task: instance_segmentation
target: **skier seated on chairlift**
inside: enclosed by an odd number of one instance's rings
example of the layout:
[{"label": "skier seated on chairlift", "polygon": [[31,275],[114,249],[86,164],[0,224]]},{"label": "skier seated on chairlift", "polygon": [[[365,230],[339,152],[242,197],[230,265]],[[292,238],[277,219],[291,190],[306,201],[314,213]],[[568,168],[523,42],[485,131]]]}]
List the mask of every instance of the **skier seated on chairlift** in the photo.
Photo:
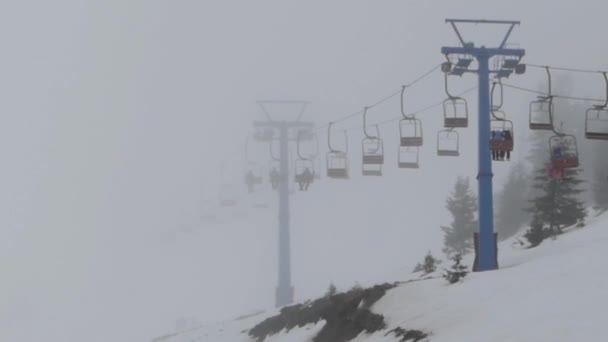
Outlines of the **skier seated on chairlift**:
[{"label": "skier seated on chairlift", "polygon": [[280,181],[280,177],[279,172],[275,169],[277,168],[273,168],[270,173],[270,180],[273,190],[274,190],[278,189]]},{"label": "skier seated on chairlift", "polygon": [[296,176],[299,187],[301,191],[307,191],[309,186],[312,182],[314,178],[314,174],[311,172],[309,168],[305,168],[305,170],[300,174]]},{"label": "skier seated on chairlift", "polygon": [[256,178],[252,171],[250,170],[249,170],[246,175],[246,184],[248,188],[248,192],[251,193],[254,191],[255,179]]},{"label": "skier seated on chairlift", "polygon": [[557,146],[553,148],[552,155],[552,159],[555,160],[561,159],[563,156],[562,152],[562,148],[559,146]]},{"label": "skier seated on chairlift", "polygon": [[[504,149],[498,148],[500,149],[496,149],[492,148],[492,159],[495,160],[504,160],[505,153]],[[494,142],[500,142],[505,140],[503,133],[503,132],[492,130],[491,133],[491,141]]]}]

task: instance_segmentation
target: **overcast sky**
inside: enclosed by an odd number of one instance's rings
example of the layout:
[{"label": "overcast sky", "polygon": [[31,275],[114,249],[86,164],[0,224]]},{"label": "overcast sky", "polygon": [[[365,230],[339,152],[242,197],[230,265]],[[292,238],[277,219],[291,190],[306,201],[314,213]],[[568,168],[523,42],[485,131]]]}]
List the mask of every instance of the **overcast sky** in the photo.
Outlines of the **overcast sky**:
[{"label": "overcast sky", "polygon": [[[319,125],[358,110],[388,95],[443,61],[440,46],[458,42],[444,19],[448,17],[522,20],[511,41],[526,49],[529,63],[607,70],[608,48],[604,43],[607,1],[369,0],[260,0],[256,1],[180,0],[21,0],[0,3],[0,110],[2,114],[0,153],[2,157],[0,205],[0,339],[4,341],[145,341],[174,329],[174,321],[183,315],[209,322],[274,305],[276,213],[270,211],[254,214],[247,208],[221,225],[201,222],[205,200],[216,200],[222,160],[227,164],[225,182],[242,183],[243,142],[253,120],[262,117],[254,101],[265,99],[311,100],[306,117]],[[444,199],[457,175],[476,176],[475,122],[462,134],[463,158],[440,162],[434,155],[434,135],[442,123],[439,108],[419,115],[425,122],[426,144],[422,156],[423,168],[410,177],[393,168],[397,126],[383,126],[390,162],[385,179],[370,181],[357,176],[350,182],[337,185],[325,180],[306,195],[294,195],[294,280],[298,300],[319,295],[331,280],[343,286],[383,279],[402,267],[406,272],[428,249],[441,250],[440,224],[446,224]],[[444,99],[442,75],[438,71],[408,92],[406,103],[410,112]],[[528,94],[507,91],[508,108],[517,127],[526,127]],[[575,82],[574,94],[595,97],[604,96],[600,77]],[[463,31],[465,39],[498,44],[500,32],[473,26]],[[370,112],[371,123],[399,116],[398,97]],[[359,116],[341,125],[350,129],[354,173],[358,173]],[[508,82],[535,88],[543,84],[543,72],[531,68],[526,75],[515,77]],[[454,81],[454,92],[476,85],[472,75]],[[498,189],[508,169],[503,165],[495,171]],[[363,254],[374,260],[368,267],[356,267]],[[471,111],[476,111],[476,95],[470,94]]]}]

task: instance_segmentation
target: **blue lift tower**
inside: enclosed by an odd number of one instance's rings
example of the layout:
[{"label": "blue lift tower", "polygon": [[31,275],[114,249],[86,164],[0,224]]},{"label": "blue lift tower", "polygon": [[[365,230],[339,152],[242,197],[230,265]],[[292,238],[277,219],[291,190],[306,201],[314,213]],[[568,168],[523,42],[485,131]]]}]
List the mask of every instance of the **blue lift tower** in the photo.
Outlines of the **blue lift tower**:
[{"label": "blue lift tower", "polygon": [[[478,184],[479,208],[478,219],[479,223],[476,250],[475,271],[484,271],[498,269],[496,239],[494,231],[493,212],[492,162],[490,151],[491,112],[490,103],[490,74],[497,78],[507,77],[514,72],[519,75],[525,72],[525,65],[520,63],[521,58],[525,55],[525,50],[506,47],[507,41],[515,26],[521,24],[517,21],[469,20],[455,19],[446,19],[446,23],[451,24],[462,46],[452,47],[442,47],[441,52],[449,59],[442,67],[442,71],[454,75],[461,75],[465,73],[477,73],[479,82],[478,155]],[[473,24],[504,25],[508,29],[502,41],[498,47],[475,46],[474,42],[465,42],[458,28],[458,24]],[[469,66],[473,58],[477,60],[478,70],[470,70]],[[496,68],[490,68],[490,61],[493,57],[495,62]],[[460,59],[454,66],[451,62],[450,57]]]},{"label": "blue lift tower", "polygon": [[[271,143],[278,140],[280,148],[279,167],[280,180],[278,190],[279,199],[278,228],[278,283],[275,295],[275,302],[277,308],[294,303],[294,288],[291,283],[291,264],[290,231],[289,186],[289,141],[297,142],[302,136],[302,140],[308,140],[312,138],[313,123],[299,121],[309,102],[297,101],[259,101],[258,104],[266,115],[268,121],[257,121],[252,124],[262,134],[256,134],[256,140]],[[273,120],[266,108],[271,105],[282,106],[302,106],[296,119],[291,121],[279,120]]]}]

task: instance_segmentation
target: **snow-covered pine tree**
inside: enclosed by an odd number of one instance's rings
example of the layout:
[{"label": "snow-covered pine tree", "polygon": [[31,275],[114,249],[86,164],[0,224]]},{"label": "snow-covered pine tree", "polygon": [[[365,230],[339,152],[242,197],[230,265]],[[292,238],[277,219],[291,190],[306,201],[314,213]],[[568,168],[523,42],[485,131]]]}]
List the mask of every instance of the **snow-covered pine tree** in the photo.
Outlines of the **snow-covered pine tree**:
[{"label": "snow-covered pine tree", "polygon": [[429,251],[425,257],[423,262],[416,265],[413,271],[413,273],[415,273],[422,272],[422,276],[424,276],[432,273],[436,271],[437,267],[441,262],[441,261],[435,258],[430,251]]},{"label": "snow-covered pine tree", "polygon": [[[546,165],[550,160],[549,139],[554,133],[547,131],[530,131],[529,140],[530,149],[526,159],[533,170],[528,195],[530,205],[528,209],[531,214],[531,222],[530,227],[525,236],[533,247],[541,243],[543,239],[560,233],[563,227],[577,223],[583,224],[586,216],[584,191],[581,186],[583,182],[582,168],[566,170],[566,177],[561,180],[550,179],[547,175]],[[569,132],[573,133],[579,143],[579,155],[589,155],[583,134],[584,130],[584,121],[572,113],[583,113],[589,107],[581,103],[555,98],[554,103],[553,122],[557,124],[557,129],[561,131],[567,128]],[[556,77],[554,81],[554,93],[562,95],[571,95],[575,86],[573,80],[568,77]],[[584,163],[585,159],[580,160]]]},{"label": "snow-covered pine tree", "polygon": [[476,195],[471,191],[469,179],[464,177],[458,177],[453,191],[446,201],[446,207],[453,217],[453,220],[450,226],[442,226],[441,228],[444,232],[444,245],[443,252],[450,257],[457,253],[463,255],[473,250],[473,235],[477,227],[477,221],[475,215],[477,208],[477,200]]},{"label": "snow-covered pine tree", "polygon": [[529,177],[523,164],[519,162],[512,165],[508,178],[502,190],[497,197],[496,206],[496,230],[500,239],[505,239],[515,235],[522,226],[529,222],[530,213],[527,211],[526,202],[529,186]]},{"label": "snow-covered pine tree", "polygon": [[468,274],[467,266],[461,264],[462,259],[462,255],[457,253],[450,259],[455,262],[451,267],[451,269],[444,269],[443,278],[447,280],[451,284],[457,283],[462,279]]},{"label": "snow-covered pine tree", "polygon": [[[547,175],[547,170],[543,168],[536,171],[533,188],[539,190],[539,194],[535,198],[531,200],[531,206],[529,210],[532,214],[532,227],[526,236],[533,247],[539,244],[538,238],[541,236],[544,238],[562,233],[562,228],[575,224],[583,225],[587,214],[584,202],[580,199],[580,195],[584,192],[580,186],[584,181],[580,178],[581,168],[566,170],[565,178],[561,179],[550,179]],[[534,235],[533,241],[529,238]],[[538,232],[531,232],[535,230]]]}]

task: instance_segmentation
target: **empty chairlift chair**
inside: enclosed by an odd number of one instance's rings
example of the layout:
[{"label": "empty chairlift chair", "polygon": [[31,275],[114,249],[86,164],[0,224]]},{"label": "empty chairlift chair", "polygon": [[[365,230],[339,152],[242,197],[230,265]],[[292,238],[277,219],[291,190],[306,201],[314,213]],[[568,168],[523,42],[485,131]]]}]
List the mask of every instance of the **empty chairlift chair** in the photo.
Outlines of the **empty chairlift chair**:
[{"label": "empty chairlift chair", "polygon": [[401,113],[403,117],[399,122],[400,144],[401,147],[419,147],[423,145],[423,133],[422,124],[421,120],[417,119],[413,116],[409,116],[405,113],[404,104],[404,97],[406,86],[403,85],[401,95]]},{"label": "empty chairlift chair", "polygon": [[334,149],[331,144],[331,127],[333,123],[330,122],[328,126],[328,143],[329,151],[326,155],[326,174],[328,178],[337,179],[349,179],[349,164],[347,152],[348,152],[348,136],[346,135],[346,131],[344,131],[345,141],[345,151],[342,151]]},{"label": "empty chairlift chair", "polygon": [[348,169],[349,167],[347,154],[342,151],[331,151],[326,154],[327,174],[327,178],[338,179],[348,179],[349,177]]},{"label": "empty chairlift chair", "polygon": [[452,97],[447,99],[443,101],[444,121],[444,128],[464,128],[468,127],[468,106],[466,101],[464,98],[456,97]]},{"label": "empty chairlift chair", "polygon": [[376,136],[377,137],[365,137],[362,141],[362,174],[365,176],[382,176],[382,166],[384,163],[384,153],[383,142],[380,137]]},{"label": "empty chairlift chair", "polygon": [[602,72],[605,81],[606,87],[606,99],[603,105],[596,105],[591,108],[587,110],[586,114],[585,131],[585,136],[587,139],[598,140],[608,140],[608,77],[606,72]]},{"label": "empty chairlift chair", "polygon": [[448,73],[445,73],[445,91],[448,97],[443,103],[444,125],[445,128],[464,128],[468,127],[468,107],[467,102],[464,98],[456,96],[451,95],[448,88]]},{"label": "empty chairlift chair", "polygon": [[419,147],[423,145],[422,123],[419,119],[411,118],[405,118],[400,120],[399,124],[400,138],[400,146],[403,147],[412,147],[410,146]]},{"label": "empty chairlift chair", "polygon": [[419,147],[423,145],[423,132],[421,120],[417,119],[413,116],[406,115],[404,107],[404,94],[407,87],[403,85],[401,95],[401,113],[403,117],[399,122],[399,126],[400,142],[398,150],[398,168],[419,168]]},{"label": "empty chairlift chair", "polygon": [[585,138],[593,140],[608,140],[608,110],[604,107],[597,107],[589,109],[586,113],[585,132]]},{"label": "empty chairlift chair", "polygon": [[415,169],[419,169],[419,147],[406,146],[408,147],[400,147],[398,153],[398,168]]},{"label": "empty chairlift chair", "polygon": [[451,129],[447,129],[438,132],[437,139],[437,156],[442,156],[459,157],[459,136],[458,132]]},{"label": "empty chairlift chair", "polygon": [[553,104],[552,97],[542,97],[538,100],[530,103],[529,122],[529,128],[532,130],[552,130],[553,128],[552,116],[553,108]]},{"label": "empty chairlift chair", "polygon": [[549,68],[545,67],[548,81],[548,87],[547,96],[539,96],[538,100],[530,102],[529,119],[529,128],[532,130],[553,130],[553,119],[552,115],[553,111],[553,97],[551,91],[551,76]]},{"label": "empty chairlift chair", "polygon": [[382,166],[384,163],[384,149],[378,126],[376,124],[376,135],[374,136],[369,135],[366,125],[367,106],[363,114],[363,131],[365,136],[362,141],[362,175],[367,176],[382,176]]}]

